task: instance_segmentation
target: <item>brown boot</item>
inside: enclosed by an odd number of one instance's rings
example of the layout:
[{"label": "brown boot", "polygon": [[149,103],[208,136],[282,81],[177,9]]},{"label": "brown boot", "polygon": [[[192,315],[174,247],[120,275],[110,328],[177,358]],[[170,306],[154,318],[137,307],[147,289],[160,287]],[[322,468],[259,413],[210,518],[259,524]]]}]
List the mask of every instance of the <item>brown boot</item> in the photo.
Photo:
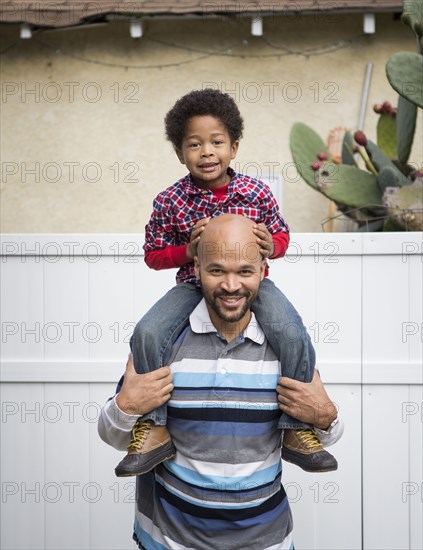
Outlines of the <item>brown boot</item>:
[{"label": "brown boot", "polygon": [[336,459],[324,449],[316,433],[311,429],[304,429],[300,430],[284,430],[284,434],[282,452],[282,459],[295,464],[307,472],[325,472],[337,470],[338,464]]},{"label": "brown boot", "polygon": [[151,419],[146,420],[138,419],[132,430],[132,438],[128,446],[128,453],[115,469],[116,476],[121,477],[139,475],[147,473],[160,463],[167,459],[171,458],[176,454],[176,450],[173,444],[169,433],[166,426],[156,426]]}]

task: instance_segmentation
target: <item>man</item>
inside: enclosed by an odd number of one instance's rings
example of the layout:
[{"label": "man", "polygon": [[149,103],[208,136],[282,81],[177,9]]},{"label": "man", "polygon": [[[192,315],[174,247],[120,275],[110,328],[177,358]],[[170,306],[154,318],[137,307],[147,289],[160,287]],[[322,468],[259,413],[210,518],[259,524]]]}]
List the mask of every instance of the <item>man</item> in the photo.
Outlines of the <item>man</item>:
[{"label": "man", "polygon": [[281,366],[250,309],[265,273],[265,264],[253,233],[254,222],[242,216],[223,215],[211,220],[203,231],[195,260],[195,272],[201,283],[204,298],[190,316],[190,323],[175,343],[170,366],[142,375],[136,374],[130,357],[117,395],[104,406],[99,422],[99,432],[104,441],[119,449],[126,449],[132,428],[138,417],[167,402],[169,415],[168,426],[177,452],[175,457],[158,466],[154,471],[137,478],[137,502],[134,537],[141,549],[252,550],[278,550],[292,548],[292,518],[287,498],[281,482],[281,431],[277,427],[280,408],[302,421],[314,424],[325,446],[334,442],[343,434],[336,411],[317,374],[309,385],[279,376]]}]

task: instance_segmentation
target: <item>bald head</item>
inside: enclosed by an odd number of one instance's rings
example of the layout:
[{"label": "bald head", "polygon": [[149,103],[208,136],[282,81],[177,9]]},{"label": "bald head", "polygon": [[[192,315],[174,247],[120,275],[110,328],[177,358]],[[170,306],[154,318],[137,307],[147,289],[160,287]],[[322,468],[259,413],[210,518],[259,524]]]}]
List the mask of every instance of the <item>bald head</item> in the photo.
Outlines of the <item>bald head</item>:
[{"label": "bald head", "polygon": [[219,332],[229,341],[243,331],[251,318],[251,305],[258,295],[260,283],[264,276],[266,263],[261,255],[257,237],[253,231],[256,224],[244,216],[225,214],[212,219],[204,226],[197,250],[197,255],[194,259],[194,267],[196,276],[200,281],[203,294],[210,316],[211,320]]},{"label": "bald head", "polygon": [[260,263],[263,259],[260,253],[260,248],[257,242],[257,239],[253,232],[253,227],[257,224],[245,216],[232,214],[225,214],[211,219],[202,232],[197,251],[198,263],[208,261],[213,257],[222,261],[230,260],[239,262]]}]

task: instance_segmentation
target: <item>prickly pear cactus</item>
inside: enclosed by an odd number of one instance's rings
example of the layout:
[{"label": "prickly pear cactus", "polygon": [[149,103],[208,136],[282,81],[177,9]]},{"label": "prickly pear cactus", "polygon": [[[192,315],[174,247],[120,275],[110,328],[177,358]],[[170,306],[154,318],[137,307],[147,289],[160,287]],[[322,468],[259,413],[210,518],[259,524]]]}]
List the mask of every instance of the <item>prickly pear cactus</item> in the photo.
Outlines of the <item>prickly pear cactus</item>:
[{"label": "prickly pear cactus", "polygon": [[[337,152],[328,139],[328,148],[316,132],[303,123],[294,124],[290,137],[291,152],[296,166],[306,183],[336,203],[338,210],[358,223],[358,230],[364,227],[372,231],[423,230],[423,171],[408,163],[416,127],[417,107],[423,107],[423,0],[404,0],[403,22],[409,26],[417,36],[419,53],[401,52],[392,55],[386,66],[387,76],[392,86],[399,94],[398,108],[393,108],[389,102],[375,105],[373,110],[380,115],[377,126],[377,145],[368,139],[362,130],[354,132],[354,141],[349,131],[342,133],[338,141],[343,146]],[[367,171],[360,169],[357,160],[359,156]],[[337,128],[331,131],[329,138],[333,135]]]},{"label": "prickly pear cactus", "polygon": [[[364,225],[371,230],[408,230],[419,225],[419,210],[423,210],[421,188],[414,184],[411,176],[407,177],[386,155],[377,145],[368,139],[363,132],[355,132],[354,137],[358,152],[362,157],[368,171],[362,170],[357,166],[353,153],[354,148],[351,133],[345,132],[342,145],[342,162],[332,160],[323,141],[314,130],[302,123],[295,123],[291,131],[290,140],[293,159],[304,180],[312,187],[337,204],[338,209],[357,222],[359,228]],[[402,208],[406,208],[407,224],[402,224],[400,212]],[[393,216],[395,211],[395,219],[389,224],[384,224],[384,217]],[[416,171],[414,176],[420,183],[420,172]],[[412,213],[408,216],[410,208]]]}]

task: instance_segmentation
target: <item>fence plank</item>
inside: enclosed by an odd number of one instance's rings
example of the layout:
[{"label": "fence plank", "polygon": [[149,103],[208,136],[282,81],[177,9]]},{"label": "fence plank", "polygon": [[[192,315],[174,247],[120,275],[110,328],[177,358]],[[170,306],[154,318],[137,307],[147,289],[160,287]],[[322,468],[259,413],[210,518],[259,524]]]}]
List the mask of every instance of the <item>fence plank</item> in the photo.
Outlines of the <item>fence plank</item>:
[{"label": "fence plank", "polygon": [[[403,489],[402,500],[409,501],[410,525],[410,550],[421,550],[423,547],[423,475],[423,386],[410,386],[409,403],[402,404],[403,412],[402,421],[409,424],[409,452],[410,465],[409,486]],[[406,410],[413,414],[404,414]]]},{"label": "fence plank", "polygon": [[2,494],[1,517],[1,548],[17,550],[32,550],[44,548],[46,536],[44,520],[45,514],[45,494],[44,460],[45,456],[44,435],[44,385],[40,383],[27,385],[21,383],[1,385],[2,414],[0,435],[1,449],[1,480]]},{"label": "fence plank", "polygon": [[363,386],[363,531],[364,549],[369,550],[402,550],[410,547],[409,506],[402,501],[403,485],[410,481],[409,458],[409,428],[402,420],[402,403],[409,400],[409,387],[405,385],[397,386]]},{"label": "fence plank", "polygon": [[[88,299],[90,322],[95,323],[98,328],[98,340],[92,338],[89,344],[90,358],[97,360],[111,360],[116,358],[123,359],[129,353],[129,339],[133,330],[134,324],[133,263],[125,262],[125,258],[102,257],[100,261],[89,265],[89,284]],[[143,258],[134,258],[138,260]]]},{"label": "fence plank", "polygon": [[[409,361],[408,348],[402,341],[403,321],[409,318],[409,266],[401,260],[400,255],[363,256],[363,295],[362,328],[363,382],[374,381],[367,378],[367,368],[371,369],[375,365],[392,364],[393,368],[405,364]],[[381,368],[379,381],[384,376]],[[397,372],[399,382],[401,378],[401,372]]]},{"label": "fence plank", "polygon": [[15,256],[2,257],[0,275],[2,340],[1,353],[2,360],[15,359],[42,359],[44,355],[42,330],[44,321],[43,310],[43,260],[39,257],[27,256],[23,257]]},{"label": "fence plank", "polygon": [[[410,256],[406,258],[409,265],[409,318],[406,320],[408,324],[403,326],[402,335],[402,339],[409,347],[409,361],[414,362],[423,366],[423,255],[421,256]],[[420,383],[423,383],[423,367],[420,371],[421,374]]]},{"label": "fence plank", "polygon": [[89,549],[89,502],[97,497],[97,487],[89,484],[89,419],[93,413],[89,400],[88,384],[63,384],[53,383],[45,385],[45,404],[50,404],[49,411],[50,415],[45,419],[45,481],[51,488],[45,498],[45,517],[46,537],[45,550],[63,550]]},{"label": "fence plank", "polygon": [[86,336],[91,337],[92,329],[89,325],[88,296],[88,269],[89,263],[79,256],[75,262],[73,257],[62,256],[56,258],[55,262],[44,261],[44,357],[48,360],[60,360],[64,358],[69,359],[89,359],[89,348]]},{"label": "fence plank", "polygon": [[316,347],[316,352],[320,362],[337,363],[341,356],[343,362],[359,365],[361,360],[361,335],[360,331],[361,319],[361,297],[362,289],[361,266],[361,258],[353,256],[330,257],[331,262],[320,261],[317,265],[316,287],[318,291],[316,297],[316,314],[313,329],[308,327]]}]

